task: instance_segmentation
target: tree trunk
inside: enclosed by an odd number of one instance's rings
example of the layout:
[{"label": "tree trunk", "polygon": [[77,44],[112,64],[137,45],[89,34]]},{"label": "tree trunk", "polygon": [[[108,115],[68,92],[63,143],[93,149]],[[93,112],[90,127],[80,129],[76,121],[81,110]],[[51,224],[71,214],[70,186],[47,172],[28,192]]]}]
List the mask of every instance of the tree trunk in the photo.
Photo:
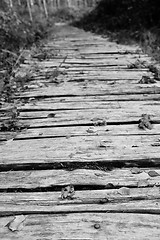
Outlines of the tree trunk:
[{"label": "tree trunk", "polygon": [[33,18],[31,9],[30,2],[31,1],[27,0],[27,2],[28,10],[31,22],[33,22]]},{"label": "tree trunk", "polygon": [[47,19],[48,17],[48,12],[46,2],[46,0],[43,0],[44,9],[46,17]]},{"label": "tree trunk", "polygon": [[12,0],[9,0],[10,6],[12,8],[13,8],[13,4]]}]

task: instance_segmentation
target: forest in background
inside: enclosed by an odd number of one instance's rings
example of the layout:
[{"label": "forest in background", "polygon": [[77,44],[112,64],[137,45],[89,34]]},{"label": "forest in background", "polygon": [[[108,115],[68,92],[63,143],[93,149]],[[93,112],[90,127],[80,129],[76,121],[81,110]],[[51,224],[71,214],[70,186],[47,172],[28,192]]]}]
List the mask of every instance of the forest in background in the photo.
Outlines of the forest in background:
[{"label": "forest in background", "polygon": [[16,52],[21,48],[23,48],[33,43],[36,43],[40,39],[47,36],[48,29],[53,26],[55,21],[61,21],[65,20],[70,21],[81,16],[86,10],[92,7],[96,4],[96,0],[35,0],[1,0],[0,3],[0,55],[1,61],[0,70],[4,64],[3,57],[7,58],[3,50],[6,49]]},{"label": "forest in background", "polygon": [[160,20],[159,16],[160,12],[160,0],[102,0],[93,11],[83,17],[80,21],[77,21],[73,24],[86,30],[87,30],[109,36],[118,42],[125,43],[129,43],[138,42],[146,52],[152,56],[157,60],[160,61]]},{"label": "forest in background", "polygon": [[[24,60],[24,55],[25,49],[29,49],[30,47],[34,46],[41,51],[41,39],[45,38],[50,34],[48,34],[52,28],[52,35],[54,35],[54,23],[58,21],[72,21],[76,19],[80,19],[83,14],[88,11],[96,4],[97,0],[0,0],[0,96],[6,96],[1,99],[9,101],[12,89],[11,82],[14,82],[16,80],[14,75],[15,69],[19,67]],[[43,52],[42,55],[47,56]]]},{"label": "forest in background", "polygon": [[109,37],[115,41],[122,43],[138,43],[141,45],[145,52],[152,56],[157,60],[160,61],[160,20],[159,16],[160,8],[160,2],[157,0],[58,0],[0,0],[0,80],[0,93],[2,90],[2,86],[7,85],[8,87],[8,82],[13,73],[13,69],[19,65],[24,60],[21,54],[22,50],[31,46],[34,42],[37,46],[42,38],[46,38],[55,21],[69,21],[74,25],[99,34]]}]

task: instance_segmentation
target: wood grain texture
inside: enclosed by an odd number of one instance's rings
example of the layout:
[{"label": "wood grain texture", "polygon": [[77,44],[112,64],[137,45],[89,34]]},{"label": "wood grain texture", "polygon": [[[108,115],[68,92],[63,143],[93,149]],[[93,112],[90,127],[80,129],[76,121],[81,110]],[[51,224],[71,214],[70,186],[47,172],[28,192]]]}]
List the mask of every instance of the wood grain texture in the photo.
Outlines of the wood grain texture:
[{"label": "wood grain texture", "polygon": [[[44,129],[45,123],[41,129],[41,127],[37,128],[32,128],[18,134],[14,139],[18,140],[23,139],[45,138],[67,137],[80,136],[90,136],[88,135],[95,136],[109,136],[113,135],[117,136],[122,135],[122,136],[129,135],[160,135],[160,125],[158,124],[154,125],[154,128],[150,130],[146,129],[147,130],[140,129],[136,126],[139,124],[121,125],[114,125],[102,126],[98,127],[98,126],[93,127],[85,126],[72,126],[64,127],[66,126],[60,127],[55,127],[57,126],[51,127],[47,127],[47,125]],[[5,132],[1,133],[0,132],[0,137],[5,137]],[[157,142],[158,144],[158,139]]]},{"label": "wood grain texture", "polygon": [[[0,163],[3,164],[43,163],[66,162],[86,162],[103,161],[107,162],[122,161],[126,162],[135,161],[143,161],[155,163],[159,163],[159,147],[154,145],[159,139],[160,135],[143,135],[139,136],[89,136],[69,137],[50,139],[35,139],[27,140],[27,142],[23,140],[15,141],[8,142],[8,144],[2,143],[0,151]],[[105,147],[101,147],[101,143],[104,143]]]},{"label": "wood grain texture", "polygon": [[[137,239],[148,240],[153,239],[158,240],[160,232],[159,229],[159,217],[155,215],[147,215],[133,214],[127,215],[129,214],[96,213],[94,214],[85,213],[81,214],[43,215],[38,215],[26,216],[25,220],[16,233],[10,232],[6,226],[10,221],[14,220],[14,217],[8,217],[0,219],[0,235],[1,239],[9,240],[22,239],[22,238],[27,240],[31,239],[35,240],[40,239],[44,240],[49,239],[53,240],[66,239],[64,240],[71,239],[69,240],[78,239],[91,239],[98,240],[102,239],[106,240],[109,239],[114,240],[115,238],[119,240]],[[97,229],[95,224],[100,225],[99,229]]]},{"label": "wood grain texture", "polygon": [[52,86],[45,87],[43,88],[35,87],[35,85],[31,85],[30,89],[32,89],[32,92],[25,92],[22,94],[16,96],[23,98],[24,97],[42,97],[65,96],[83,96],[104,95],[114,95],[145,94],[159,94],[160,92],[160,87],[157,82],[157,84],[140,84],[139,85],[137,81],[135,81],[131,83],[129,79],[127,84],[121,83],[108,84],[92,82],[83,83],[67,82],[64,84],[57,85],[52,84]]},{"label": "wood grain texture", "polygon": [[[82,188],[86,186],[92,189],[92,187],[98,188],[102,188],[106,189],[112,186],[113,190],[115,188],[125,187],[134,188],[138,187],[139,181],[144,181],[145,187],[151,187],[160,185],[160,175],[155,177],[151,177],[148,173],[151,169],[146,169],[142,170],[142,173],[136,174],[132,174],[130,169],[117,169],[110,171],[106,172],[98,170],[77,169],[73,171],[60,170],[56,170],[24,171],[20,171],[14,172],[15,171],[6,172],[0,172],[0,189],[27,189],[46,188],[53,187],[53,191],[58,185],[60,188],[67,185],[75,185],[75,188]],[[160,170],[153,170],[157,172],[156,173],[160,174]]]}]

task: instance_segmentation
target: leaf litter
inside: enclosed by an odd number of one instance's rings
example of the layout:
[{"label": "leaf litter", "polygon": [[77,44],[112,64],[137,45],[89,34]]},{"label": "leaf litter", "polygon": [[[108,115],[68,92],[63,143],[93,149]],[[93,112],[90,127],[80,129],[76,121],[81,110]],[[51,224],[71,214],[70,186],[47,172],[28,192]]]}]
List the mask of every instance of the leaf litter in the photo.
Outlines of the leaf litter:
[{"label": "leaf litter", "polygon": [[117,192],[118,194],[123,195],[130,195],[130,189],[126,187],[121,187]]},{"label": "leaf litter", "polygon": [[96,129],[93,127],[91,127],[86,130],[88,134],[89,133],[96,133]]},{"label": "leaf litter", "polygon": [[73,185],[69,185],[67,186],[63,188],[62,187],[61,195],[61,199],[64,200],[65,199],[72,200],[75,194],[74,186]]},{"label": "leaf litter", "polygon": [[156,81],[153,77],[147,76],[142,76],[141,80],[138,82],[141,84],[152,84],[156,83]]},{"label": "leaf litter", "polygon": [[151,170],[151,171],[148,172],[148,175],[151,177],[155,177],[160,176],[156,171]]},{"label": "leaf litter", "polygon": [[22,123],[20,123],[18,118],[20,113],[16,106],[13,107],[12,108],[8,110],[8,119],[3,120],[0,126],[0,131],[5,131],[3,132],[9,131],[13,132],[14,131],[19,131],[27,128],[29,126]]},{"label": "leaf litter", "polygon": [[131,169],[131,173],[134,174],[139,174],[143,172],[142,170],[136,167],[134,167]]},{"label": "leaf litter", "polygon": [[26,216],[22,215],[18,215],[20,216],[15,216],[14,219],[7,224],[6,227],[8,227],[9,230],[13,232],[18,231],[23,222],[26,220]]},{"label": "leaf litter", "polygon": [[142,61],[138,59],[135,61],[135,62],[128,65],[128,69],[137,69],[146,68],[146,61]]},{"label": "leaf litter", "polygon": [[148,129],[150,130],[153,129],[153,124],[152,126],[150,115],[146,114],[142,114],[142,116],[140,120],[139,121],[138,127],[141,129],[145,130]]}]

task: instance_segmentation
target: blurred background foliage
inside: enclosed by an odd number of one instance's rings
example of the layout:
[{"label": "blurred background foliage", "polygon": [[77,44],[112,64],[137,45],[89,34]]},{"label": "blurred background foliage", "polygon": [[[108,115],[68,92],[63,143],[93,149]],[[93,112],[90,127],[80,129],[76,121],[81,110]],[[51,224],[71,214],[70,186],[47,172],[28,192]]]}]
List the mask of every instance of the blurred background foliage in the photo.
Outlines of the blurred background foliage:
[{"label": "blurred background foliage", "polygon": [[125,43],[133,43],[137,42],[143,47],[144,51],[150,54],[156,59],[160,62],[160,1],[158,0],[100,0],[96,8],[88,14],[87,14],[79,21],[75,21],[74,24],[79,27],[83,27],[85,30],[89,30],[98,33],[110,36],[110,37],[118,42]]}]

